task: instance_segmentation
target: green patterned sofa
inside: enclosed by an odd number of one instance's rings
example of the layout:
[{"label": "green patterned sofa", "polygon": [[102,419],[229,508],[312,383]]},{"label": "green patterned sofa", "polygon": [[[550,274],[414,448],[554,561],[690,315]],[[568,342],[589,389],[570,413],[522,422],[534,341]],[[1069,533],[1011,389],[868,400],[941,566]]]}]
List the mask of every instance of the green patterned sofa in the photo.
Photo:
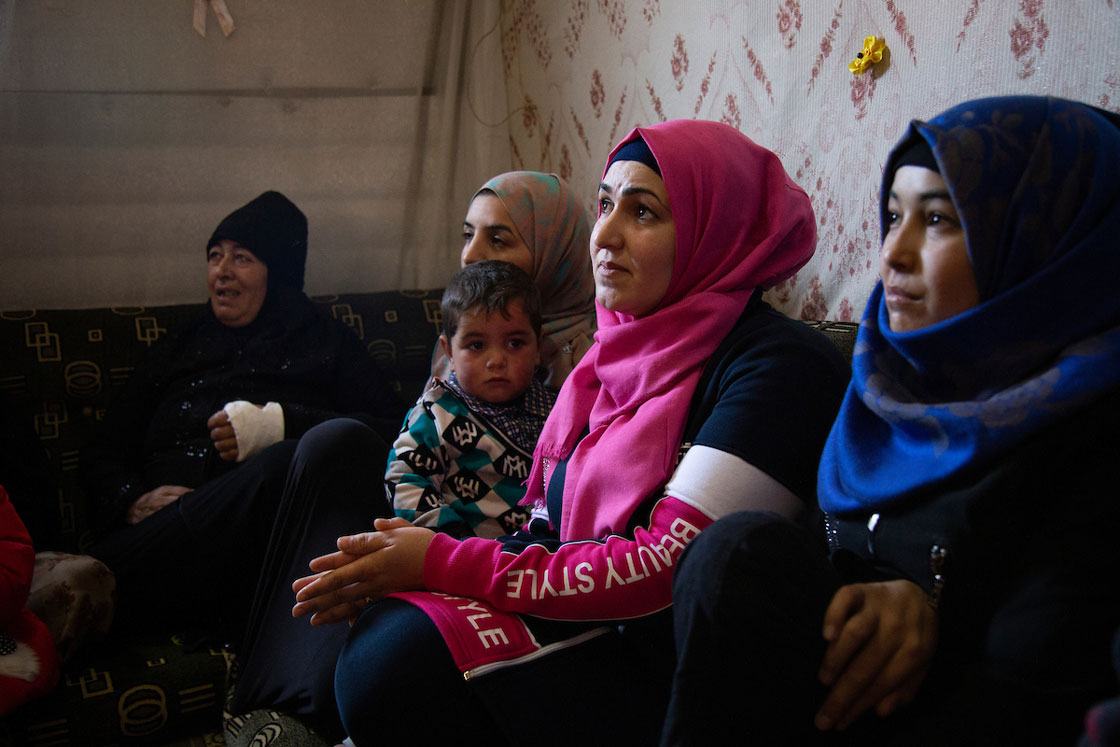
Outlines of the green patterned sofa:
[{"label": "green patterned sofa", "polygon": [[[193,631],[186,620],[182,630],[160,631],[139,639],[112,634],[102,645],[88,647],[65,667],[55,692],[10,714],[0,726],[0,747],[11,745],[219,745],[229,736],[237,744],[268,744],[284,735],[284,743],[323,744],[291,719],[263,711],[229,721],[223,736],[222,711],[233,653],[221,648],[192,645]],[[58,499],[68,549],[79,551],[89,543],[89,510],[75,477],[79,451],[113,397],[154,342],[184,326],[202,312],[201,305],[14,311],[0,312],[0,388],[33,414],[35,427],[60,487]],[[402,401],[412,403],[428,376],[431,349],[438,335],[440,290],[406,292],[385,292],[312,298],[321,311],[349,325],[399,386]],[[850,356],[856,324],[811,321]]]},{"label": "green patterned sofa", "polygon": [[[35,428],[54,471],[67,549],[77,552],[87,545],[90,511],[75,478],[79,452],[112,399],[152,344],[198,317],[204,307],[200,305],[13,311],[0,312],[0,389],[33,416]],[[89,647],[68,663],[54,692],[9,714],[0,726],[0,745],[47,745],[223,744],[221,717],[231,653],[224,649],[192,644],[196,637],[186,621],[182,630],[161,631],[139,639],[113,635],[101,645]],[[413,401],[422,388],[430,369],[430,354],[438,334],[440,291],[370,293],[312,298],[318,309],[350,326],[399,387],[402,401]]]}]

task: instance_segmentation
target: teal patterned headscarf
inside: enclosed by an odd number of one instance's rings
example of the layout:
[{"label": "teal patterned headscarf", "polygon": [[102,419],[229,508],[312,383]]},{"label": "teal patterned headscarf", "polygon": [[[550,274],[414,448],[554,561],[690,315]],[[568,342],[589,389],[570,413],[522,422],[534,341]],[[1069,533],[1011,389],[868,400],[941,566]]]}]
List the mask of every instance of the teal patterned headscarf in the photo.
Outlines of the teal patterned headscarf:
[{"label": "teal patterned headscarf", "polygon": [[542,366],[549,369],[548,385],[557,390],[570,371],[592,344],[596,325],[594,298],[595,291],[590,256],[590,225],[586,211],[566,182],[557,175],[526,171],[503,173],[487,181],[477,192],[492,191],[509,212],[517,229],[533,256],[532,276],[542,296]]},{"label": "teal patterned headscarf", "polygon": [[926,122],[914,122],[887,160],[879,210],[885,236],[888,194],[900,155],[919,137],[929,143],[963,226],[980,296],[980,305],[937,324],[902,334],[890,331],[881,282],[876,284],[864,314],[853,356],[853,377],[822,456],[817,489],[823,510],[840,513],[872,510],[929,496],[953,477],[986,467],[1035,433],[1120,386],[1120,225],[1120,116],[1084,104],[1056,98],[1012,96],[968,101]]}]

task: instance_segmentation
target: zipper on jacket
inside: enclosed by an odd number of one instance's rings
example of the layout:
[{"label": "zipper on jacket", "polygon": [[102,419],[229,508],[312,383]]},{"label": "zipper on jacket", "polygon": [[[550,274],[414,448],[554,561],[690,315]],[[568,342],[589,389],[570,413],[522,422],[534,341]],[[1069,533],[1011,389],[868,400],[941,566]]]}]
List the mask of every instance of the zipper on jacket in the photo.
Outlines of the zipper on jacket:
[{"label": "zipper on jacket", "polygon": [[615,628],[608,627],[600,627],[585,632],[575,637],[544,646],[526,655],[511,659],[483,664],[463,672],[464,680],[468,681],[474,677],[505,668],[529,662],[548,654],[580,644],[609,632]]},{"label": "zipper on jacket", "polygon": [[838,530],[833,516],[828,513],[824,513],[824,526],[828,547],[830,552],[834,552],[840,548],[840,544],[838,536]]},{"label": "zipper on jacket", "polygon": [[868,553],[873,557],[875,557],[876,550],[875,552],[874,534],[881,518],[879,513],[874,513],[869,518],[866,524],[868,532],[866,541]]},{"label": "zipper on jacket", "polygon": [[948,548],[934,544],[930,550],[930,569],[932,576],[932,588],[929,597],[929,603],[936,610],[939,606],[945,579],[944,574],[949,554]]}]

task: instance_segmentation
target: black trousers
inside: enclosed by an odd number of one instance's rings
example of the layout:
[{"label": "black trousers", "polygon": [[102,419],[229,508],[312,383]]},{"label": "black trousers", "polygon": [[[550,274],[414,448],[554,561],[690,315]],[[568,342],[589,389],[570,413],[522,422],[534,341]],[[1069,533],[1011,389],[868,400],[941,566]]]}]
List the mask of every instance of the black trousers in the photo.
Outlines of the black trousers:
[{"label": "black trousers", "polygon": [[[843,733],[818,733],[811,721],[826,694],[816,675],[826,647],[821,633],[824,611],[841,584],[870,580],[867,569],[828,556],[822,540],[812,532],[770,514],[746,512],[725,517],[701,533],[681,557],[674,577],[674,620],[678,663],[661,744],[870,745],[1074,745],[1086,707],[1109,690],[1108,643],[1116,618],[1115,563],[1108,561],[1098,574],[1087,569],[1104,554],[1084,553],[1080,565],[1071,549],[1036,567],[1027,566],[1004,588],[990,588],[995,613],[960,610],[954,629],[972,633],[967,642],[945,638],[945,622],[932,667],[913,703],[886,719],[867,714]],[[1039,641],[1065,641],[1063,650],[1050,650]],[[1069,537],[1083,543],[1091,538],[1080,528]],[[1070,677],[1060,684],[1046,672],[1060,672]],[[1065,530],[1055,530],[1048,539],[1056,546]],[[1107,528],[1098,537],[1113,547]]]},{"label": "black trousers", "polygon": [[97,541],[88,551],[114,571],[117,578],[118,609],[117,626],[137,627],[207,620],[211,633],[229,641],[244,624],[276,516],[296,441],[283,441],[266,449],[232,471],[197,488],[137,524],[121,528]]},{"label": "black trousers", "polygon": [[825,608],[843,581],[828,561],[826,546],[803,528],[769,514],[742,513],[723,518],[703,531],[684,552],[674,573],[674,617],[677,663],[662,741],[663,745],[750,744],[769,745],[812,745],[817,738],[811,719],[824,696],[824,690],[815,675],[825,650],[821,629]]},{"label": "black trousers", "polygon": [[234,642],[241,668],[231,708],[236,714],[267,705],[300,716],[326,736],[342,735],[333,693],[333,669],[349,628],[345,625],[312,627],[305,618],[292,618],[293,580],[309,574],[309,560],[335,550],[337,537],[370,529],[375,517],[392,515],[382,486],[388,445],[369,428],[354,420],[337,418],[310,429],[298,442],[284,441],[265,450],[230,473],[190,493],[140,523],[105,538],[92,552],[118,573],[118,587],[129,601],[125,611],[138,617],[192,615],[186,619],[215,620],[221,627],[213,632]]}]

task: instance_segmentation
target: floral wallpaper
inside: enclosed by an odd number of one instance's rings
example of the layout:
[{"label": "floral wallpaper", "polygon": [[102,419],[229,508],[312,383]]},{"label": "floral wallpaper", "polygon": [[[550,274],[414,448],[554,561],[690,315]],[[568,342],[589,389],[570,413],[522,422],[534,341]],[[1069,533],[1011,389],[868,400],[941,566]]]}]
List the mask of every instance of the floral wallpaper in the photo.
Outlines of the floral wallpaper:
[{"label": "floral wallpaper", "polygon": [[[858,320],[877,275],[877,193],[885,155],[911,119],[925,119],[967,98],[1014,93],[1064,96],[1120,112],[1120,0],[776,0],[503,0],[500,29],[514,167],[557,172],[585,195],[590,209],[606,153],[632,127],[680,117],[725,121],[778,154],[793,177],[812,197],[818,223],[817,255],[796,276],[770,291],[768,300],[791,316],[808,319]],[[882,60],[861,76],[848,71],[868,36],[881,38],[887,47]]]}]

